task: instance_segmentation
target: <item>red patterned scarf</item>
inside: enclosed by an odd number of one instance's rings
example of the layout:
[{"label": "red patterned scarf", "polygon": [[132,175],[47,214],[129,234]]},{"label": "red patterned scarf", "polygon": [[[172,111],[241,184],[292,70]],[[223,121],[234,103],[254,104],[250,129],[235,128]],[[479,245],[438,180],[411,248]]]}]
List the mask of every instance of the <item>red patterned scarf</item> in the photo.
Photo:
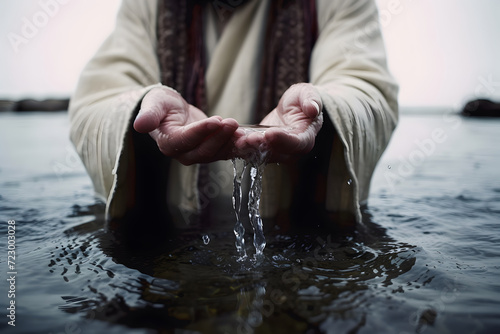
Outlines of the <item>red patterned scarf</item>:
[{"label": "red patterned scarf", "polygon": [[[293,84],[300,82],[308,82],[309,63],[311,52],[317,36],[316,0],[273,0],[271,3],[267,23],[263,61],[261,69],[259,98],[253,118],[256,124],[276,106],[285,90]],[[160,0],[159,5],[157,34],[158,38],[157,52],[160,63],[162,83],[178,90],[188,103],[192,104],[205,111],[207,107],[205,92],[205,77],[206,61],[203,37],[203,6],[208,5],[218,6],[227,10],[237,10],[237,6],[244,6],[247,1],[199,0],[176,1],[172,0]]]},{"label": "red patterned scarf", "polygon": [[[252,118],[255,123],[259,123],[278,103],[283,93],[292,85],[296,83],[309,81],[309,63],[312,49],[317,37],[316,0],[272,0],[266,24],[266,37],[263,53],[260,78],[258,102]],[[228,11],[238,10],[237,6],[244,6],[247,0],[189,0],[183,1],[159,0],[157,35],[158,39],[157,52],[160,64],[162,83],[177,90],[187,102],[207,112],[207,104],[205,92],[205,78],[206,60],[203,36],[203,6],[213,5],[223,20],[220,9]],[[208,180],[207,168],[203,163],[199,169],[198,187],[201,191]],[[209,209],[200,203],[202,211],[202,224],[210,224],[206,219]]]}]

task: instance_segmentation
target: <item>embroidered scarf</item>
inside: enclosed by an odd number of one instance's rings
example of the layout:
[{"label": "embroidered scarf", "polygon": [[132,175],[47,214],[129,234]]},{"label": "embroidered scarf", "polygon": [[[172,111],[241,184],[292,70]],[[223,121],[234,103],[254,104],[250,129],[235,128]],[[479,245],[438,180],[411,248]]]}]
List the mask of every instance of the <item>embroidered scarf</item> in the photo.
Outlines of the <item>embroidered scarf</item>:
[{"label": "embroidered scarf", "polygon": [[[300,82],[308,82],[309,63],[311,52],[317,36],[316,0],[272,0],[267,20],[266,35],[260,78],[260,88],[258,102],[252,118],[257,123],[277,105],[281,96],[292,84]],[[158,41],[157,52],[160,64],[162,83],[175,89],[185,98],[187,102],[205,111],[207,110],[207,104],[205,92],[205,77],[206,61],[203,37],[203,5],[213,5],[215,9],[228,11],[237,10],[239,6],[244,6],[248,0],[188,0],[184,1],[166,0],[159,0],[158,23],[157,29]]]},{"label": "embroidered scarf", "polygon": [[[283,93],[293,84],[301,82],[308,82],[309,64],[312,49],[317,36],[316,0],[271,0],[266,26],[266,35],[261,67],[258,102],[251,118],[255,123],[259,123],[278,103]],[[205,92],[205,79],[206,59],[203,35],[203,6],[213,5],[223,20],[220,10],[226,10],[222,14],[233,11],[246,4],[249,0],[159,0],[157,34],[158,38],[157,53],[160,65],[162,83],[177,90],[187,102],[207,112],[207,104]],[[197,187],[201,191],[208,180],[208,167],[203,163],[199,170]],[[202,224],[209,224],[204,217],[208,216],[209,207],[204,206],[200,203]]]}]

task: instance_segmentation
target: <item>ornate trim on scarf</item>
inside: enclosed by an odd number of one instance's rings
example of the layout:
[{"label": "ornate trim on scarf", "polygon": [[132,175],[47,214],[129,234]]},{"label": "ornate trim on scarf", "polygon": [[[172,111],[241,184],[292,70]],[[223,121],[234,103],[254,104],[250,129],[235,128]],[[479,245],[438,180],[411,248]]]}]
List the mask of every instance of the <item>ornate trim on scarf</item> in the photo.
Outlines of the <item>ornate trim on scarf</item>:
[{"label": "ornate trim on scarf", "polygon": [[160,65],[162,84],[174,88],[183,96],[186,101],[202,110],[206,110],[205,81],[205,50],[203,42],[203,6],[196,1],[185,1],[159,0],[157,33],[158,39],[157,52]]},{"label": "ornate trim on scarf", "polygon": [[[253,119],[258,122],[277,105],[282,94],[293,84],[301,82],[309,82],[309,62],[311,54],[318,32],[315,0],[272,0],[269,10],[263,60],[261,71],[259,98]],[[158,25],[157,29],[158,39],[157,52],[160,64],[162,83],[179,91],[188,103],[206,111],[205,79],[206,59],[203,38],[203,4],[214,2],[207,0],[189,0],[185,1],[165,0],[159,0]],[[243,5],[247,1],[242,1],[239,5]]]},{"label": "ornate trim on scarf", "polygon": [[[258,100],[252,119],[258,124],[277,104],[283,93],[294,83],[309,82],[309,63],[312,50],[317,37],[317,17],[315,0],[271,0],[266,25],[266,36],[264,44],[264,51],[260,77],[260,86]],[[184,98],[187,102],[206,112],[207,108],[205,80],[206,59],[203,35],[203,7],[214,0],[188,0],[184,1],[166,0],[159,0],[157,33],[158,39],[157,52],[160,65],[162,84],[176,89]],[[198,179],[198,189],[202,189],[207,180],[206,167],[202,163]],[[237,5],[244,5],[248,0],[241,0]]]},{"label": "ornate trim on scarf", "polygon": [[294,83],[309,82],[309,63],[313,47],[317,37],[318,30],[317,25],[316,4],[314,0],[279,0],[272,1],[268,19],[260,86],[259,97],[254,119],[256,123],[260,122],[278,103],[284,92]]}]

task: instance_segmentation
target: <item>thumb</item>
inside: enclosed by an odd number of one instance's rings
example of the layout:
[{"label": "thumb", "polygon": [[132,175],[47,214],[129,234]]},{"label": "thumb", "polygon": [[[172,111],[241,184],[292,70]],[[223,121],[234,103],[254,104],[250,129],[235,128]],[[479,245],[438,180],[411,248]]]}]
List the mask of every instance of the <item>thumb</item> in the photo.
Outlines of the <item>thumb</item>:
[{"label": "thumb", "polygon": [[322,100],[316,88],[309,84],[304,86],[304,88],[301,92],[301,108],[304,114],[310,118],[314,119],[318,117],[323,108]]},{"label": "thumb", "polygon": [[162,120],[167,115],[169,110],[176,109],[185,109],[184,101],[177,93],[167,88],[163,88],[155,88],[146,94],[142,100],[140,109],[133,125],[135,130],[141,133],[148,133],[158,128]]},{"label": "thumb", "polygon": [[159,120],[158,114],[153,111],[145,111],[141,108],[134,122],[133,126],[136,131],[140,133],[148,133],[158,128],[160,123],[160,118]]},{"label": "thumb", "polygon": [[305,100],[302,104],[302,110],[305,115],[312,119],[314,119],[319,116],[321,109],[323,108],[319,106],[322,105],[321,100],[319,103],[315,100],[311,99],[307,99],[309,100]]}]

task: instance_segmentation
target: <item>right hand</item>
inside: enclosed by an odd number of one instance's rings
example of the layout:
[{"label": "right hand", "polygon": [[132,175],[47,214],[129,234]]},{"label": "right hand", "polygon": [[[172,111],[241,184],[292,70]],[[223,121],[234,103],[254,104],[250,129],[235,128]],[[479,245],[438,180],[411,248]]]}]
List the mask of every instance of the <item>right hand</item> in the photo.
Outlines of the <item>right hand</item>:
[{"label": "right hand", "polygon": [[267,162],[290,163],[296,161],[302,156],[310,152],[314,146],[316,138],[323,124],[323,116],[322,112],[323,106],[320,94],[315,86],[309,83],[299,83],[293,85],[287,89],[281,98],[277,107],[266,116],[260,124],[263,125],[272,126],[264,132],[252,132],[243,140],[238,140],[237,147],[240,152],[246,152],[249,157],[255,156],[255,152],[259,152],[263,149],[268,151]]},{"label": "right hand", "polygon": [[234,143],[244,134],[236,120],[232,119],[223,119],[218,116],[208,118],[201,110],[187,103],[179,93],[165,87],[154,88],[145,95],[142,101],[140,110],[134,124],[134,129],[141,133],[148,133],[156,142],[160,150],[164,155],[174,158],[185,165],[231,159],[234,154]]}]

